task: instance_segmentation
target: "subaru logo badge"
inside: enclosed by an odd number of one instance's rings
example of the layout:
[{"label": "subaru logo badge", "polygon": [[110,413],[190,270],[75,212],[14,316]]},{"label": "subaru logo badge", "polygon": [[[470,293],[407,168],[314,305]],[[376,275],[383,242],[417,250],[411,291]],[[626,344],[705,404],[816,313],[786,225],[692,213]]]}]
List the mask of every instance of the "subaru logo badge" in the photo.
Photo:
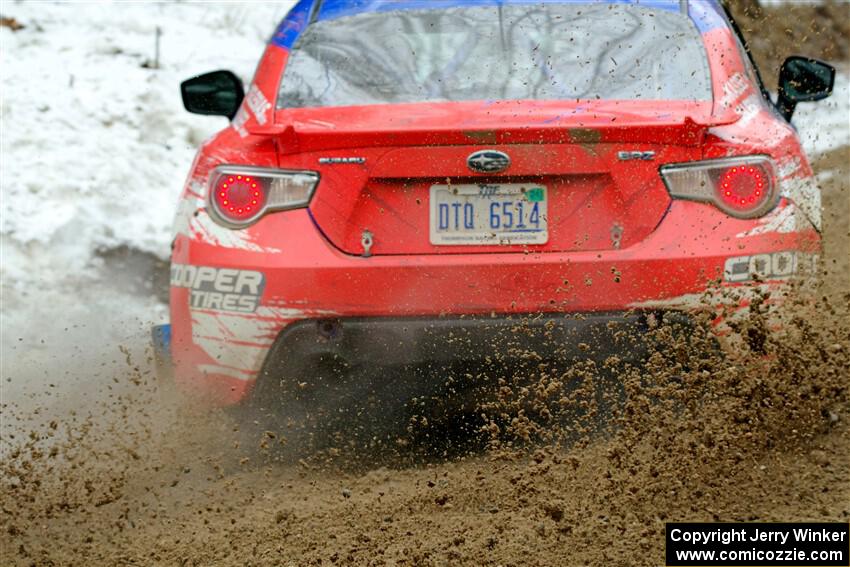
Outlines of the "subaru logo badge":
[{"label": "subaru logo badge", "polygon": [[502,152],[493,150],[482,150],[472,153],[467,159],[468,167],[475,172],[484,173],[493,173],[503,171],[509,167],[510,163],[510,157],[506,154]]}]

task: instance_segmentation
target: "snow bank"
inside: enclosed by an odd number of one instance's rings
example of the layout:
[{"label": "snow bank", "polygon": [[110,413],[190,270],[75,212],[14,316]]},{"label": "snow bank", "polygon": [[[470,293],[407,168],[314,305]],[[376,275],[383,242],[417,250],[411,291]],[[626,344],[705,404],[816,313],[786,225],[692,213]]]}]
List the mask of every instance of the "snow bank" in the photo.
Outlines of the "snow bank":
[{"label": "snow bank", "polygon": [[[45,381],[66,384],[74,373],[81,383],[120,356],[116,343],[135,344],[139,361],[150,321],[165,319],[165,308],[149,288],[151,261],[168,256],[170,227],[179,193],[198,143],[227,124],[224,118],[192,116],[182,109],[178,83],[193,74],[228,67],[248,81],[270,34],[293,2],[256,3],[3,3],[3,17],[13,17],[25,27],[19,31],[0,28],[0,68],[2,127],[0,135],[0,281],[2,288],[2,396],[5,403],[30,382],[33,390],[43,389]],[[123,248],[140,262],[113,263],[109,251]],[[152,69],[157,27],[161,31],[159,69]]]},{"label": "snow bank", "polygon": [[[94,3],[50,4],[42,3],[6,4],[3,9],[27,27],[15,33],[2,29],[4,59],[2,68],[3,168],[2,233],[8,244],[31,251],[41,270],[84,271],[91,263],[93,250],[124,245],[162,256],[167,253],[168,232],[178,194],[197,144],[225,123],[224,119],[191,116],[183,110],[179,95],[179,82],[190,75],[217,68],[230,68],[249,79],[273,26],[285,13],[288,3],[244,4],[125,4],[109,6]],[[160,70],[143,67],[154,59],[156,27],[161,28]],[[4,261],[5,274],[23,277],[20,264]]]}]

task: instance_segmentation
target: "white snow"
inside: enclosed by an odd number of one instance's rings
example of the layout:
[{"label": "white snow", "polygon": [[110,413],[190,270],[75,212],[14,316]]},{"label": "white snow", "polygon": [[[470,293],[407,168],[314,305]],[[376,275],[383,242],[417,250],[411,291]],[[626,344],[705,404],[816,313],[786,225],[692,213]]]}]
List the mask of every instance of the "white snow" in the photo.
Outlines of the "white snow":
[{"label": "white snow", "polygon": [[827,99],[812,103],[799,103],[792,119],[793,124],[797,127],[798,133],[805,148],[810,157],[838,147],[850,145],[850,74],[844,73],[837,73],[834,93]]},{"label": "white snow", "polygon": [[[193,74],[228,67],[248,81],[268,38],[293,1],[279,2],[145,3],[141,2],[87,3],[3,2],[3,16],[15,18],[26,27],[20,31],[0,28],[0,113],[0,279],[2,327],[2,391],[4,400],[28,388],[43,389],[44,381],[67,384],[69,376],[120,357],[115,343],[129,343],[140,356],[150,321],[165,321],[166,311],[149,290],[139,293],[132,284],[149,276],[104,260],[99,252],[123,246],[164,260],[168,256],[171,223],[178,196],[198,143],[226,124],[224,118],[191,116],[182,109],[178,83]],[[850,80],[843,74],[832,99],[816,104],[800,104],[795,120],[808,151],[819,152],[850,143]],[[160,69],[142,67],[154,58],[156,28],[161,28]]]},{"label": "white snow", "polygon": [[[27,27],[15,33],[3,28],[3,148],[3,210],[1,232],[17,245],[39,245],[51,257],[49,264],[61,264],[68,270],[82,270],[91,262],[91,250],[123,244],[164,256],[175,203],[198,143],[226,123],[223,118],[191,116],[182,109],[178,82],[193,74],[217,68],[230,68],[248,79],[276,22],[286,13],[282,4],[123,4],[119,5],[22,3],[3,7]],[[156,27],[161,29],[160,70],[144,69],[141,64],[154,58]],[[3,268],[13,270],[21,267],[8,262]]]},{"label": "white snow", "polygon": [[[132,344],[137,361],[142,358],[150,321],[165,321],[166,309],[144,285],[150,275],[105,262],[98,252],[122,246],[165,259],[169,252],[170,229],[179,194],[198,144],[226,124],[225,118],[193,116],[184,111],[178,90],[181,80],[205,71],[228,67],[248,82],[270,35],[293,2],[128,3],[3,2],[1,15],[14,18],[26,27],[18,31],[0,28],[0,117],[0,262],[2,383],[0,390],[4,402],[53,382],[65,392],[92,382],[90,372],[105,372],[97,367],[122,358],[116,344]],[[159,69],[144,68],[154,60],[156,29],[161,31]]]}]

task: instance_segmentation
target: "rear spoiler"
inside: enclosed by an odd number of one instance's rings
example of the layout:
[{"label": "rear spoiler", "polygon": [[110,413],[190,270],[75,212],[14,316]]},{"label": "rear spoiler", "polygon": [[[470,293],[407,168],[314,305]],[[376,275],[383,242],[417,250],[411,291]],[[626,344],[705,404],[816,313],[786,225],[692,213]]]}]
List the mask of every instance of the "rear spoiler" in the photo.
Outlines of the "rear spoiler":
[{"label": "rear spoiler", "polygon": [[487,128],[471,126],[466,128],[455,123],[436,125],[392,125],[379,127],[355,126],[340,122],[322,125],[311,123],[252,125],[249,131],[253,134],[275,137],[283,154],[357,147],[455,145],[549,144],[555,143],[593,145],[600,143],[649,143],[697,146],[702,144],[706,132],[711,125],[701,124],[689,117],[679,121],[666,123],[656,121],[596,124],[585,125],[577,121],[572,125],[562,123],[500,126]]}]

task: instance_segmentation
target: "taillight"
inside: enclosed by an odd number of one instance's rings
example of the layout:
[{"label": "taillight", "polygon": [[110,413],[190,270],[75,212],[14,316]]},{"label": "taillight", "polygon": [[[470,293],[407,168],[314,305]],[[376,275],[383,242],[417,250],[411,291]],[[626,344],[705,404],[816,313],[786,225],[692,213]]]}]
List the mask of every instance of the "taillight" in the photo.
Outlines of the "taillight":
[{"label": "taillight", "polygon": [[262,216],[268,212],[306,207],[319,180],[317,173],[306,171],[289,171],[237,166],[220,166],[214,170],[210,177],[208,189],[208,203],[212,217],[221,224],[233,228],[243,228],[255,222]]},{"label": "taillight", "polygon": [[778,203],[778,193],[776,189],[775,170],[772,160],[766,156],[751,156],[738,158],[728,158],[663,166],[660,171],[671,197],[712,203],[727,214],[741,218],[752,218],[761,216],[770,211]]},{"label": "taillight", "polygon": [[217,212],[233,221],[243,221],[251,218],[259,213],[265,205],[267,194],[267,180],[256,175],[229,173],[218,177],[216,182],[211,189]]}]

